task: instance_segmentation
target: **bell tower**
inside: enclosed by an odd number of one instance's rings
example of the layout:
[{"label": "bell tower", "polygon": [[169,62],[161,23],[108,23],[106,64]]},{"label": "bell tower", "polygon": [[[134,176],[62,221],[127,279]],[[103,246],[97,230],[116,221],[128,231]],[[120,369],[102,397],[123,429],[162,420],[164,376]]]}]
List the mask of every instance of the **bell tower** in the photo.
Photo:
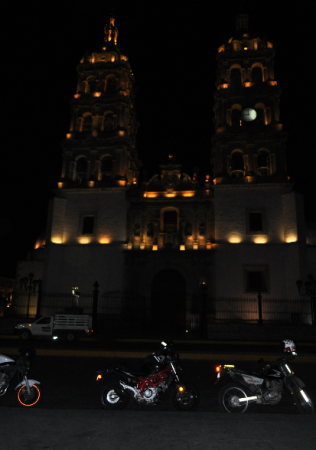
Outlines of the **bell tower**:
[{"label": "bell tower", "polygon": [[213,140],[212,160],[214,173],[214,183],[218,184],[283,182],[287,180],[286,167],[285,147],[286,135],[280,122],[280,115],[279,104],[281,91],[274,76],[274,64],[275,50],[272,43],[265,38],[260,38],[248,30],[248,14],[238,14],[235,21],[236,29],[234,35],[218,48],[217,61],[217,74],[214,111],[215,115],[215,133]]},{"label": "bell tower", "polygon": [[90,54],[85,54],[77,67],[78,77],[76,93],[71,103],[71,116],[70,129],[62,143],[63,151],[63,164],[61,178],[58,188],[90,187],[117,187],[128,186],[137,180],[140,166],[135,147],[135,141],[138,124],[135,114],[134,105],[135,98],[133,73],[127,57],[123,55],[117,45],[118,29],[112,16],[109,23],[104,28],[104,43],[100,51]]}]

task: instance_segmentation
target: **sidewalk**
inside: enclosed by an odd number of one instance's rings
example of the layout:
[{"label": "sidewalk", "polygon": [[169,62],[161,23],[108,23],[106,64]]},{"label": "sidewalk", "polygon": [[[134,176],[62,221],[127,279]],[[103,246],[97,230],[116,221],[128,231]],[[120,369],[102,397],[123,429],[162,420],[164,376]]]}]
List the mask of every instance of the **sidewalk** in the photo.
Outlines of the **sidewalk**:
[{"label": "sidewalk", "polygon": [[116,411],[66,410],[23,409],[17,408],[0,408],[1,420],[1,449],[6,450],[15,450],[19,448],[27,450],[47,449],[52,450],[159,450],[163,449],[200,450],[270,450],[314,450],[316,437],[315,416],[254,414],[230,415],[201,412],[185,413],[180,412],[142,411]]}]

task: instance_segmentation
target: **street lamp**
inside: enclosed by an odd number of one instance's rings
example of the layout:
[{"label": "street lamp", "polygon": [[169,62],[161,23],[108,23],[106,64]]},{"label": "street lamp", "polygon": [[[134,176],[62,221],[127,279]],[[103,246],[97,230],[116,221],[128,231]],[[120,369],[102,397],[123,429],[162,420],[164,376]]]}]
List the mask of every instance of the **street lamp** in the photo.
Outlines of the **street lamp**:
[{"label": "street lamp", "polygon": [[299,279],[296,283],[298,290],[299,294],[303,296],[306,295],[310,297],[311,307],[311,312],[312,324],[316,326],[316,280],[314,279],[312,274],[307,275],[307,280],[304,284],[304,290],[303,287],[303,282]]},{"label": "street lamp", "polygon": [[28,276],[21,278],[19,282],[20,282],[20,289],[25,292],[28,291],[28,296],[27,313],[27,317],[29,317],[30,299],[31,293],[36,293],[36,289],[37,285],[39,287],[41,283],[41,280],[34,280],[34,274],[29,272]]}]

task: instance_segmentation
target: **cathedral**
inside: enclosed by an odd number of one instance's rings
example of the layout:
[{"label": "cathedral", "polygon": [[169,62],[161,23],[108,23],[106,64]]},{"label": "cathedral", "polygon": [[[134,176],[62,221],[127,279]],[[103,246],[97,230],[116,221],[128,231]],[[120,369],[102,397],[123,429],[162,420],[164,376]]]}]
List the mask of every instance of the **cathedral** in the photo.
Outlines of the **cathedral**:
[{"label": "cathedral", "polygon": [[218,48],[214,116],[215,132],[209,150],[213,171],[200,183],[195,172],[192,177],[184,172],[171,153],[167,161],[161,161],[160,172],[144,182],[139,182],[141,162],[138,157],[136,143],[138,125],[135,107],[135,91],[133,71],[127,56],[122,54],[117,44],[118,30],[113,17],[105,28],[104,42],[99,52],[84,55],[77,68],[77,87],[71,105],[70,127],[62,143],[63,159],[61,174],[49,208],[46,233],[37,243],[28,261],[19,263],[17,278],[30,266],[43,281],[43,292],[54,293],[70,292],[75,285],[82,292],[91,292],[94,282],[98,280],[100,292],[131,292],[146,300],[147,309],[154,314],[167,310],[172,321],[188,322],[201,287],[213,298],[250,298],[262,293],[266,298],[298,298],[295,282],[316,268],[315,247],[307,246],[303,201],[301,195],[294,190],[286,169],[286,134],[280,121],[280,88],[274,74],[275,49],[272,42],[251,33],[248,28],[248,14],[238,14],[233,35]]}]

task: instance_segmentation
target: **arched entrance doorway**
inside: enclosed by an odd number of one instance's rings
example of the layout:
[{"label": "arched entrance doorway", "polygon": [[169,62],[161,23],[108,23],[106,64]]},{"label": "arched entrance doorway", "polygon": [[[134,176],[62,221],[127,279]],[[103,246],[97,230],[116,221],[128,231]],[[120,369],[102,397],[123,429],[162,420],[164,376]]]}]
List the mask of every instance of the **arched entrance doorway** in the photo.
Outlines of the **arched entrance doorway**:
[{"label": "arched entrance doorway", "polygon": [[[151,310],[152,324],[156,332],[168,334],[166,335],[171,336],[174,332],[178,333],[185,332],[186,322],[186,282],[183,276],[175,270],[169,269],[165,269],[158,273],[153,279],[151,293]],[[160,336],[165,339],[168,336]]]}]

